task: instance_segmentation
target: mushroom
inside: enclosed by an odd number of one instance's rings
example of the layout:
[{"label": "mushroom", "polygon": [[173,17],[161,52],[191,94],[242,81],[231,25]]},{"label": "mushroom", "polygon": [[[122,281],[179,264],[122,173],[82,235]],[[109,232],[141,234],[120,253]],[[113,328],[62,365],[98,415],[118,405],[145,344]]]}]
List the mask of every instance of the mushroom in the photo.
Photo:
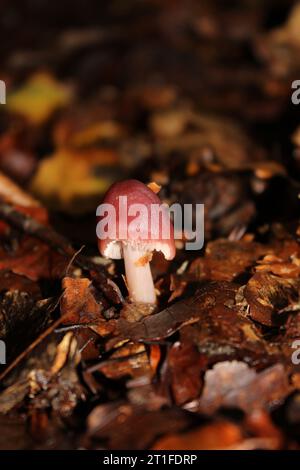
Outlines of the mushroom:
[{"label": "mushroom", "polygon": [[[115,259],[124,258],[126,282],[130,298],[133,302],[156,303],[156,295],[153,280],[149,263],[152,258],[153,250],[162,252],[166,259],[170,260],[174,258],[176,251],[174,239],[174,230],[166,205],[162,203],[156,193],[143,183],[137,180],[127,180],[113,184],[106,194],[102,203],[97,210],[97,216],[101,216],[97,225],[98,247],[101,254],[105,257]],[[107,216],[103,218],[105,212]]]}]

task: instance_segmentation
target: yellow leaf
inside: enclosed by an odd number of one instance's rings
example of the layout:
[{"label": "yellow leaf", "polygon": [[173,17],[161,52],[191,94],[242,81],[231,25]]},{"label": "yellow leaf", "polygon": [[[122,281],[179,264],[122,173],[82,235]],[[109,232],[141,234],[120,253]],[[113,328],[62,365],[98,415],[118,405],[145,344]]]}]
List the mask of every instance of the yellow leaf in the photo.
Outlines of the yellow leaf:
[{"label": "yellow leaf", "polygon": [[49,157],[41,161],[37,172],[31,184],[32,191],[49,205],[61,209],[76,213],[95,209],[95,204],[99,203],[102,196],[112,183],[121,177],[118,155],[113,150],[105,149],[87,149],[83,151],[62,148]]},{"label": "yellow leaf", "polygon": [[71,92],[69,88],[63,85],[50,75],[43,73],[36,73],[20,88],[8,95],[7,104],[9,110],[22,115],[31,123],[37,125],[44,123],[52,114],[55,110],[67,104],[71,98]]}]

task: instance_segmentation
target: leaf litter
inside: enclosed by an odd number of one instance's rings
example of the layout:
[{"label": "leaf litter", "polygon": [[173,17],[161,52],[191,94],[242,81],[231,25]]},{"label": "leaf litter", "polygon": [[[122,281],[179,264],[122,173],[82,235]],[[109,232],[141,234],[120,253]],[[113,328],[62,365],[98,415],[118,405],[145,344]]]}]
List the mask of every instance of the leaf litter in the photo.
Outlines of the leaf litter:
[{"label": "leaf litter", "polygon": [[[243,1],[233,9],[229,4],[221,11],[212,1],[190,2],[189,6],[151,1],[128,16],[119,3],[107,8],[107,25],[69,31],[57,28],[54,42],[41,40],[33,16],[29,20],[33,41],[42,43],[36,52],[18,35],[12,35],[2,66],[10,85],[10,105],[0,114],[0,178],[0,338],[6,342],[7,364],[0,364],[0,448],[19,449],[285,449],[300,448],[299,365],[292,362],[293,342],[300,337],[299,268],[299,183],[298,132],[288,106],[291,78],[299,66],[299,9],[281,1],[287,19],[276,28],[266,28],[265,17],[278,14],[268,1],[264,6]],[[155,310],[129,302],[120,262],[105,263],[97,254],[95,232],[95,208],[112,182],[129,177],[137,178],[158,189],[164,202],[205,203],[205,245],[202,251],[186,252],[178,241],[175,261],[167,262],[154,255],[152,265],[159,302]],[[40,61],[47,60],[50,70],[44,71]]]}]

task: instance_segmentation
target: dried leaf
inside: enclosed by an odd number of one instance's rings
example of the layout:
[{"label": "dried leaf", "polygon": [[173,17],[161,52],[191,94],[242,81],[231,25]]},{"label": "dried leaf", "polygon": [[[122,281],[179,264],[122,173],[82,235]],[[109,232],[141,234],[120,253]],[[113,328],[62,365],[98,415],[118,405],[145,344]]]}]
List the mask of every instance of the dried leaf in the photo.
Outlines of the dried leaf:
[{"label": "dried leaf", "polygon": [[65,324],[89,324],[93,325],[104,320],[102,315],[103,307],[100,302],[97,302],[94,295],[95,293],[94,289],[90,280],[85,278],[80,279],[76,279],[65,277],[62,282],[62,286],[64,290],[63,296],[61,300],[61,314],[63,315]]},{"label": "dried leaf", "polygon": [[206,358],[198,352],[196,347],[192,344],[176,342],[168,352],[168,373],[170,376],[171,390],[174,400],[177,405],[181,405],[198,397],[202,387],[202,373],[205,369],[206,363]]},{"label": "dried leaf", "polygon": [[244,290],[244,295],[249,307],[249,314],[253,320],[268,326],[279,324],[281,320],[280,313],[286,311],[292,310],[300,307],[299,302],[299,280],[280,278],[270,274],[258,272],[247,283]]}]

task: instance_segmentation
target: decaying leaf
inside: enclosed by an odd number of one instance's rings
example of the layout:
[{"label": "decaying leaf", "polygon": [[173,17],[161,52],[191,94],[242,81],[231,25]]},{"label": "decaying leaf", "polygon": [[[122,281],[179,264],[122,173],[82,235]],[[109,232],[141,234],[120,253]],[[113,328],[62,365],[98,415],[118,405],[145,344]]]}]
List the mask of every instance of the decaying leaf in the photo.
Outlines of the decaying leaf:
[{"label": "decaying leaf", "polygon": [[[0,37],[2,79],[7,87],[7,103],[0,111],[0,273],[0,339],[5,341],[7,364],[1,364],[0,417],[0,448],[19,449],[207,449],[272,450],[300,448],[300,373],[298,344],[300,336],[300,265],[299,222],[300,140],[295,102],[300,96],[294,82],[300,69],[300,8],[297,2],[219,2],[215,0],[110,2],[104,7],[93,0],[84,14],[79,0],[72,0],[69,10],[63,2],[27,2],[26,32],[23,25],[24,11],[16,2],[2,2]],[[108,187],[117,180],[135,178],[148,184],[166,203],[193,204],[194,231],[198,204],[204,204],[204,250],[185,250],[188,233],[178,229],[177,254],[171,264],[155,255],[150,264],[158,295],[156,304],[151,307],[127,301],[123,262],[99,258],[95,233],[95,211]]]}]

